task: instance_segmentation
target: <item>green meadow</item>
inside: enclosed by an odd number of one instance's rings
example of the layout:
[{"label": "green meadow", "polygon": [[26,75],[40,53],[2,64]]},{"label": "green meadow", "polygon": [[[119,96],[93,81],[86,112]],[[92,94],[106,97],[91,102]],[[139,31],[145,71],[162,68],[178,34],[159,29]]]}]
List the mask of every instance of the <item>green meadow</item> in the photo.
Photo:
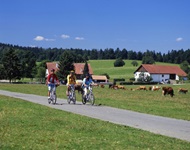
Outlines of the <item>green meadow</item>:
[{"label": "green meadow", "polygon": [[[94,74],[99,75],[106,73],[110,76],[110,78],[111,82],[114,78],[123,78],[127,81],[131,78],[135,77],[134,76],[134,71],[141,65],[142,61],[137,61],[138,63],[138,67],[134,66],[131,64],[133,60],[124,60],[125,64],[123,67],[114,67],[114,64],[115,60],[91,60],[87,63],[90,63],[91,67],[92,67],[93,71]],[[173,64],[163,63],[158,62],[155,64],[164,65],[175,65],[177,64]]]},{"label": "green meadow", "polygon": [[[24,101],[22,100],[0,95],[0,149],[4,150],[37,149],[41,150],[48,149],[75,149],[79,150],[98,149],[114,149],[122,150],[125,149],[148,149],[163,150],[161,149],[173,150],[190,149],[190,142],[188,142],[177,139],[159,135],[136,129],[125,126],[117,125],[107,122],[58,110]],[[95,105],[108,106],[135,111],[150,114],[186,120],[190,121],[190,108],[189,93],[183,94],[178,93],[178,88],[183,88],[190,89],[190,84],[184,84],[182,85],[166,85],[173,87],[175,96],[172,99],[169,95],[165,96],[161,96],[161,90],[157,91],[148,91],[130,90],[140,87],[137,85],[133,85],[125,86],[126,90],[117,90],[109,89],[107,85],[105,88],[97,87],[93,89],[96,100]],[[133,73],[137,67],[132,67],[131,62],[133,61],[125,60],[126,65],[124,67],[114,68],[113,66],[114,60],[91,60],[89,61],[95,74],[100,74],[107,73],[112,78],[124,78],[127,80],[133,76]],[[42,84],[0,84],[0,89],[2,90],[47,96],[47,86]],[[62,85],[57,88],[57,94],[60,99],[59,103],[66,98],[66,85]],[[77,101],[81,102],[81,93],[76,93],[77,97]],[[155,85],[159,87],[164,85]],[[146,85],[147,89],[150,85]]]}]

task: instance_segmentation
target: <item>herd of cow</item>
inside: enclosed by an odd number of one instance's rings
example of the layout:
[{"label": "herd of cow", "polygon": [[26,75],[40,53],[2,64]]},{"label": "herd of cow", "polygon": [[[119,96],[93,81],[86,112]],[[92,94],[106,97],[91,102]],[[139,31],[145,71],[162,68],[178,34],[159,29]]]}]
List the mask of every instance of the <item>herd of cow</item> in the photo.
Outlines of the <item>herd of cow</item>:
[{"label": "herd of cow", "polygon": [[[162,89],[162,95],[170,95],[172,97],[174,96],[174,92],[173,88],[168,86],[168,87],[151,86],[147,88],[146,86],[139,86],[138,88],[132,89],[133,88],[129,89],[133,91],[140,90],[144,90],[157,91],[161,89]],[[126,90],[126,88],[124,86],[120,85],[113,85],[109,87],[109,88],[117,90],[118,89],[122,89]],[[179,88],[178,92],[181,93],[182,93],[186,94],[188,91],[188,89],[180,88]]]},{"label": "herd of cow", "polygon": [[[164,86],[164,87],[159,86],[161,87],[157,86],[151,86],[147,88],[146,86],[139,86],[138,88],[134,88],[134,89],[131,88],[130,90],[134,91],[139,90],[144,90],[157,91],[161,89],[162,89],[162,95],[170,95],[172,97],[174,96],[174,92],[173,88],[169,86],[168,87]],[[121,85],[110,85],[109,88],[112,89],[118,90],[119,89],[127,90],[126,87],[125,87]],[[179,93],[184,93],[185,95],[188,91],[188,89],[180,88],[178,90]],[[82,88],[80,84],[79,84],[75,86],[75,90],[79,91],[77,92],[82,92]],[[98,87],[104,88],[105,86],[100,84],[96,84],[93,86]]]}]

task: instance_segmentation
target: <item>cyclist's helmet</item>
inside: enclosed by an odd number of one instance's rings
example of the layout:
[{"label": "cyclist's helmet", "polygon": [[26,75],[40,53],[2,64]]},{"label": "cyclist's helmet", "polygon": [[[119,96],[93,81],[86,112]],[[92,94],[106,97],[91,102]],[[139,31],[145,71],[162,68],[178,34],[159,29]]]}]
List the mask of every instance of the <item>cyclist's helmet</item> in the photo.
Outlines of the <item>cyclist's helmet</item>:
[{"label": "cyclist's helmet", "polygon": [[75,74],[74,73],[73,69],[72,71],[70,71],[71,74]]}]

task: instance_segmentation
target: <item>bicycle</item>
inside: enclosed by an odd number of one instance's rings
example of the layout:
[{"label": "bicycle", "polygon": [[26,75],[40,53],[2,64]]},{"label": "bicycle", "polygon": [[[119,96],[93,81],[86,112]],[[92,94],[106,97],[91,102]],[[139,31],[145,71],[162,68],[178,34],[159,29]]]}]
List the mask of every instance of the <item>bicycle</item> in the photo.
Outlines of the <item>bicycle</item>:
[{"label": "bicycle", "polygon": [[75,89],[75,85],[70,85],[69,88],[70,88],[68,98],[67,96],[67,101],[69,105],[72,100],[73,104],[76,104],[76,100]]},{"label": "bicycle", "polygon": [[91,85],[88,87],[87,88],[88,91],[85,97],[84,96],[84,90],[82,93],[82,103],[85,104],[88,102],[92,105],[94,105],[95,101],[95,95],[94,97],[92,85]]},{"label": "bicycle", "polygon": [[59,85],[53,84],[52,83],[47,85],[51,86],[50,94],[50,98],[48,98],[48,103],[51,104],[49,103],[56,104],[57,99],[56,90],[56,86],[57,86]]}]

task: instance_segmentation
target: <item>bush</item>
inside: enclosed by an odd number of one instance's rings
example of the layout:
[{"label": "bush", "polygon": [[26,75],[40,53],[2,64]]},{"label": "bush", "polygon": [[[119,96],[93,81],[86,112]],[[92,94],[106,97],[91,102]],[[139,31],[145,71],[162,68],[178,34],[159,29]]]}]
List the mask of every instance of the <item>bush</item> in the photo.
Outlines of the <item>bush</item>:
[{"label": "bush", "polygon": [[133,82],[120,82],[120,85],[133,85]]},{"label": "bush", "polygon": [[129,81],[132,81],[130,82],[135,81],[135,78],[134,77],[132,78],[130,78]]},{"label": "bush", "polygon": [[121,67],[125,65],[125,62],[120,58],[118,59],[114,62],[114,67]]}]

